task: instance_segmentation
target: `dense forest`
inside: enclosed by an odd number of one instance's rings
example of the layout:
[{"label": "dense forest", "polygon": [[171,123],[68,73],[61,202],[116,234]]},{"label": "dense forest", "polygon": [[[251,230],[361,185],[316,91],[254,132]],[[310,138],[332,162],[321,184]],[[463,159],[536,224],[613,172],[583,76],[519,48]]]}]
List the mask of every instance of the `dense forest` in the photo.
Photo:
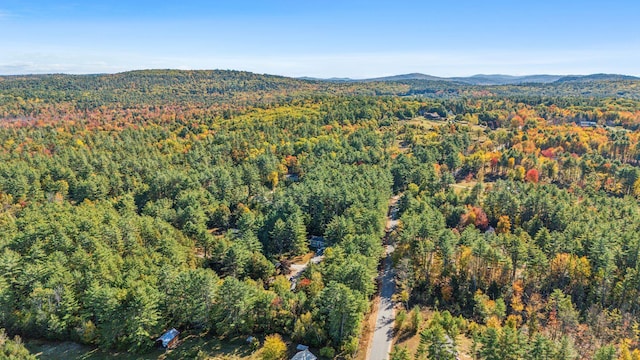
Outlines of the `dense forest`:
[{"label": "dense forest", "polygon": [[[640,192],[640,80],[614,80],[487,86],[435,81],[325,82],[229,71],[140,71],[120,74],[80,76],[60,75],[0,77],[0,329],[0,349],[6,353],[27,356],[19,338],[70,341],[113,350],[147,353],[162,332],[173,327],[184,332],[223,339],[278,334],[288,342],[309,344],[324,357],[353,358],[361,341],[365,319],[374,298],[390,196],[399,195],[400,224],[392,234],[398,305],[396,331],[418,334],[418,350],[394,347],[392,359],[453,359],[461,337],[473,340],[469,355],[475,359],[640,359],[640,218],[638,200]],[[291,264],[313,251],[308,240],[313,237],[325,240],[322,262],[305,267],[296,283],[290,282]],[[428,319],[421,319],[419,308],[434,310]]]}]

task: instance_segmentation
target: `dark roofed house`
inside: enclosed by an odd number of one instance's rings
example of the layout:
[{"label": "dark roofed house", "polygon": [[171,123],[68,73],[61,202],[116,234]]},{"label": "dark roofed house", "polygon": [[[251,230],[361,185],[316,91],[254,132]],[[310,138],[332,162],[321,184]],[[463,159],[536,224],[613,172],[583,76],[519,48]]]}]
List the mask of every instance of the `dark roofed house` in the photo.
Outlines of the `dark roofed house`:
[{"label": "dark roofed house", "polygon": [[156,340],[156,343],[159,343],[163,348],[168,349],[176,348],[179,337],[180,332],[174,328],[171,328],[173,329],[167,331],[161,336]]},{"label": "dark roofed house", "polygon": [[325,237],[317,236],[311,236],[309,246],[312,248],[318,249],[322,249],[326,247],[326,242],[324,238]]},{"label": "dark roofed house", "polygon": [[[446,112],[444,112],[444,108],[440,113],[437,111],[433,111],[437,109],[432,108],[424,107],[423,107],[418,110],[418,115],[423,116],[425,119],[430,120],[443,120],[446,115]],[[442,112],[443,115],[441,115]]]},{"label": "dark roofed house", "polygon": [[313,354],[307,349],[300,351],[294,355],[291,359],[292,360],[317,360],[317,357]]},{"label": "dark roofed house", "polygon": [[443,118],[436,112],[425,112],[423,116],[428,120],[440,120]]},{"label": "dark roofed house", "polygon": [[300,179],[298,174],[286,174],[285,177],[285,179],[293,182],[298,182]]}]

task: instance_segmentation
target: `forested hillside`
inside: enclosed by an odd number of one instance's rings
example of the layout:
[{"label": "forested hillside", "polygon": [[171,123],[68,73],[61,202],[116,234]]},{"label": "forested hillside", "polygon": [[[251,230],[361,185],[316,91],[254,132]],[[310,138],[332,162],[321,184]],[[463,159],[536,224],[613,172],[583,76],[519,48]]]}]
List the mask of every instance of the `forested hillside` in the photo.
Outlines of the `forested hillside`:
[{"label": "forested hillside", "polygon": [[[110,75],[73,76],[61,75],[0,77],[0,328],[26,339],[68,340],[107,349],[147,353],[160,333],[175,326],[186,334],[224,339],[281,334],[287,342],[308,344],[325,357],[354,357],[362,340],[364,319],[374,298],[389,198],[399,193],[400,224],[393,234],[399,314],[413,310],[413,321],[397,322],[396,333],[419,334],[419,347],[394,349],[394,358],[449,358],[461,339],[471,339],[474,347],[460,351],[479,359],[638,359],[640,295],[640,209],[639,80],[564,82],[537,85],[479,86],[433,81],[331,83],[230,71],[142,71]],[[322,262],[308,266],[293,284],[288,279],[291,264],[308,255],[311,236],[326,240]],[[419,307],[435,310],[427,320],[419,319]],[[1,346],[15,346],[3,337]]]}]

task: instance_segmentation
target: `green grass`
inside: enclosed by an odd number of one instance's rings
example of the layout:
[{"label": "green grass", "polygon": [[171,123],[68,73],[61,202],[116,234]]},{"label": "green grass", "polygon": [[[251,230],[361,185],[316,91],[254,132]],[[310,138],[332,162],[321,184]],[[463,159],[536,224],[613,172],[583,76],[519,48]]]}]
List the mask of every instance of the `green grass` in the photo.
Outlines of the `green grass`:
[{"label": "green grass", "polygon": [[463,181],[458,183],[452,184],[450,184],[450,187],[454,189],[455,192],[459,194],[463,191],[472,189],[477,183],[477,181],[473,181],[465,182],[467,181]]},{"label": "green grass", "polygon": [[162,360],[203,358],[250,359],[255,357],[250,348],[245,342],[243,337],[224,342],[216,338],[206,336],[188,335],[181,339],[177,348],[172,350],[154,349],[144,354],[134,354],[126,352],[104,351],[97,348],[72,342],[54,342],[38,340],[30,340],[25,342],[25,346],[40,359],[45,360],[67,359],[72,360],[103,360],[110,359],[133,360],[145,360],[158,359]]},{"label": "green grass", "polygon": [[25,345],[31,353],[36,355],[40,359],[47,360],[52,359],[96,360],[109,359],[136,360],[159,359],[165,352],[158,349],[150,353],[138,355],[124,352],[105,352],[92,347],[72,342],[53,342],[37,340],[25,341]]}]

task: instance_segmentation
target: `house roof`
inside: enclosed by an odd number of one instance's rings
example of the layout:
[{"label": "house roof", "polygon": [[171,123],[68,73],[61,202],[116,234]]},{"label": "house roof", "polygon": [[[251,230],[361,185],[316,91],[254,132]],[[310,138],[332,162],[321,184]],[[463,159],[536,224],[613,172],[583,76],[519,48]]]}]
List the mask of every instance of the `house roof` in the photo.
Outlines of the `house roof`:
[{"label": "house roof", "polygon": [[324,237],[318,236],[311,236],[310,240],[310,246],[313,247],[324,247],[326,243],[326,241]]},{"label": "house roof", "polygon": [[166,332],[155,341],[162,341],[162,346],[167,347],[170,342],[179,335],[180,332],[174,328],[172,328]]},{"label": "house roof", "polygon": [[300,351],[294,355],[291,359],[292,360],[317,360],[317,357],[308,350],[302,350],[304,351]]}]

